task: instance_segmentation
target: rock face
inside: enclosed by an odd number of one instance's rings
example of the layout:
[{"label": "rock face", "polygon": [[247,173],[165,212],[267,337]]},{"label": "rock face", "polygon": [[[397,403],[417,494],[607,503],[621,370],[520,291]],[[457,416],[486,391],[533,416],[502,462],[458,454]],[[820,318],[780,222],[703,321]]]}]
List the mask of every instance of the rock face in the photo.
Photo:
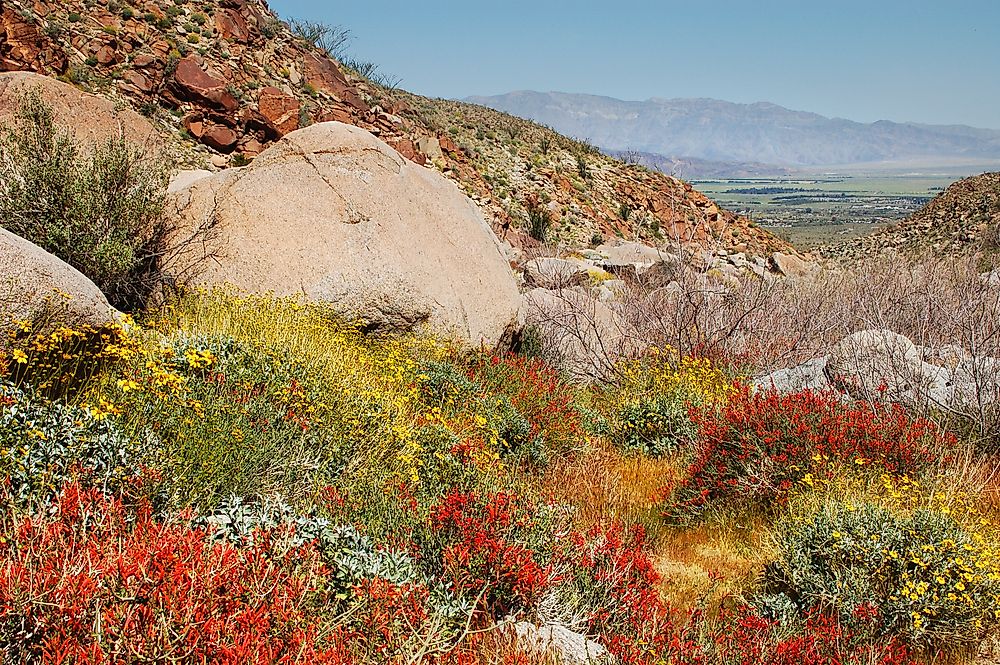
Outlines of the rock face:
[{"label": "rock face", "polygon": [[88,143],[102,142],[110,138],[121,136],[134,144],[158,151],[163,144],[156,130],[146,118],[130,110],[117,108],[110,100],[85,93],[72,86],[48,77],[26,72],[0,73],[0,124],[7,125],[14,119],[23,97],[32,90],[37,90],[43,100],[53,108],[56,124],[71,127],[78,139]]},{"label": "rock face", "polygon": [[4,311],[0,323],[0,331],[6,331],[14,319],[38,321],[42,316],[47,321],[72,326],[88,326],[99,328],[112,322],[116,313],[100,290],[85,276],[74,268],[30,242],[0,227],[0,310]]},{"label": "rock face", "polygon": [[757,378],[753,383],[757,389],[773,389],[783,393],[799,392],[804,390],[821,391],[830,389],[830,383],[826,375],[825,371],[829,358],[823,357],[811,360],[796,367],[778,370],[766,376]]},{"label": "rock face", "polygon": [[204,246],[212,258],[187,251],[168,270],[177,274],[193,272],[197,284],[230,283],[246,291],[305,296],[311,300],[331,303],[346,316],[363,320],[369,329],[396,331],[414,329],[426,323],[440,333],[453,334],[471,343],[497,344],[516,321],[519,299],[513,276],[493,233],[473,203],[439,175],[411,163],[363,129],[338,123],[322,123],[291,133],[262,154],[249,166],[201,179],[175,195],[178,221],[189,230],[210,219],[214,227]]},{"label": "rock face", "polygon": [[229,113],[236,111],[239,107],[239,103],[226,87],[226,81],[212,76],[205,70],[201,61],[196,56],[190,56],[181,60],[176,66],[170,86],[179,99],[196,103],[215,111]]},{"label": "rock face", "polygon": [[812,270],[816,268],[815,264],[811,264],[798,257],[780,252],[776,252],[772,254],[770,261],[772,266],[777,273],[787,277],[801,277],[807,275]]},{"label": "rock face", "polygon": [[51,71],[62,73],[67,69],[69,63],[65,53],[53,44],[34,21],[23,16],[13,7],[0,5],[0,71],[28,69],[36,71]]}]

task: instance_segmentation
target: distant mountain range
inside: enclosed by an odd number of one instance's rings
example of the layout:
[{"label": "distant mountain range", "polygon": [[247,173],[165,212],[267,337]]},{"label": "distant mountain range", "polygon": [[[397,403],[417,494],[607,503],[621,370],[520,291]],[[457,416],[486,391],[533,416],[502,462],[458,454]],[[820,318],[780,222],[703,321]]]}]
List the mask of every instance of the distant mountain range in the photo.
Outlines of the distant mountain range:
[{"label": "distant mountain range", "polygon": [[554,130],[588,141],[610,152],[629,151],[691,162],[699,160],[799,168],[823,165],[843,165],[879,162],[900,162],[943,163],[956,160],[1000,161],[1000,131],[956,125],[930,125],[884,121],[865,123],[829,118],[814,113],[795,111],[770,103],[739,104],[711,99],[652,99],[645,101],[624,101],[608,97],[552,92],[519,91],[503,95],[470,97],[465,100],[551,126]]},{"label": "distant mountain range", "polygon": [[624,162],[640,164],[644,166],[681,179],[743,179],[766,178],[784,178],[793,176],[794,172],[787,168],[771,164],[740,162],[713,161],[691,157],[670,157],[658,154],[631,150],[623,151],[604,149],[607,154]]}]

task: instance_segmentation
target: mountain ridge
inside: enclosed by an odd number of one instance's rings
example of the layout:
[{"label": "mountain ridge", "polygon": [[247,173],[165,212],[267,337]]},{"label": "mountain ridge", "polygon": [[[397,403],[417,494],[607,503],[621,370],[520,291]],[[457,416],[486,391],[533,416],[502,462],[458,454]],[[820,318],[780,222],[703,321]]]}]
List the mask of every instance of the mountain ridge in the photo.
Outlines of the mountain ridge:
[{"label": "mountain ridge", "polygon": [[637,150],[667,157],[684,157],[716,161],[765,163],[786,167],[798,167],[906,160],[932,157],[1000,160],[1000,130],[958,125],[934,125],[886,120],[865,123],[787,108],[771,102],[736,103],[710,98],[651,98],[644,101],[631,101],[598,95],[522,90],[502,95],[466,97],[465,101],[483,105],[536,121],[573,136],[583,137],[609,151]]}]

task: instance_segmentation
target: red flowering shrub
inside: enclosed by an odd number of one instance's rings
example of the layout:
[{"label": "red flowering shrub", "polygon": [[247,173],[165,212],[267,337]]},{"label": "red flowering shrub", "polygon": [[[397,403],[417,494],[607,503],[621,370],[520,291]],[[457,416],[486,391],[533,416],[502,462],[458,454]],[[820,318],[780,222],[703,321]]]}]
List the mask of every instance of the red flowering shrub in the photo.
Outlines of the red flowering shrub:
[{"label": "red flowering shrub", "polygon": [[847,630],[831,617],[819,614],[810,617],[800,629],[793,631],[782,627],[776,622],[762,617],[746,607],[740,607],[729,616],[723,618],[710,634],[711,648],[714,654],[713,662],[735,665],[915,665],[915,660],[907,648],[891,638],[876,640]]},{"label": "red flowering shrub", "polygon": [[430,510],[430,536],[435,541],[431,547],[439,553],[441,573],[455,596],[479,600],[477,608],[492,618],[501,618],[532,605],[550,582],[551,568],[539,560],[538,554],[526,545],[538,525],[532,516],[532,506],[516,497],[502,493],[483,496],[456,491],[450,493]]},{"label": "red flowering shrub", "polygon": [[349,614],[349,623],[340,630],[339,637],[350,646],[350,651],[359,663],[391,662],[394,657],[410,649],[415,638],[429,646],[442,647],[434,641],[435,635],[425,635],[420,633],[439,628],[429,623],[429,591],[424,584],[395,584],[383,579],[376,578],[365,582],[354,589],[354,605]]},{"label": "red flowering shrub", "polygon": [[523,534],[533,529],[535,523],[531,515],[531,506],[514,496],[502,493],[485,496],[453,491],[431,509],[431,531],[442,541],[441,562],[453,588],[458,594],[486,589],[491,592],[484,602],[502,612],[509,612],[513,607],[499,607],[497,603],[525,606],[534,600],[547,583],[549,570],[536,561],[536,555],[521,542]]},{"label": "red flowering shrub", "polygon": [[324,597],[319,586],[325,572],[317,554],[311,547],[283,550],[274,536],[263,535],[254,546],[240,550],[226,543],[211,543],[207,532],[181,524],[155,523],[146,505],[133,514],[118,501],[69,483],[47,514],[2,523],[4,539],[0,539],[0,642],[14,649],[8,656],[19,662],[71,663],[154,662],[243,663],[340,663],[348,660],[337,644],[320,641],[313,608]]},{"label": "red flowering shrub", "polygon": [[572,386],[559,375],[557,371],[543,361],[510,354],[502,356],[479,355],[469,368],[469,378],[481,387],[485,399],[498,396],[506,397],[517,410],[530,424],[532,438],[541,436],[550,450],[568,450],[579,444],[584,435],[581,415],[575,407],[576,394]]},{"label": "red flowering shrub", "polygon": [[875,468],[879,471],[895,475],[917,473],[935,460],[934,449],[950,442],[933,423],[924,419],[910,419],[901,406],[874,407],[861,403],[844,404],[834,395],[807,391],[785,395],[772,391],[752,392],[744,385],[721,408],[693,408],[691,415],[698,427],[696,458],[690,466],[686,478],[674,491],[667,514],[673,517],[698,512],[714,501],[729,498],[761,502],[781,502],[797,482],[810,480],[814,475],[829,477],[845,467]]}]

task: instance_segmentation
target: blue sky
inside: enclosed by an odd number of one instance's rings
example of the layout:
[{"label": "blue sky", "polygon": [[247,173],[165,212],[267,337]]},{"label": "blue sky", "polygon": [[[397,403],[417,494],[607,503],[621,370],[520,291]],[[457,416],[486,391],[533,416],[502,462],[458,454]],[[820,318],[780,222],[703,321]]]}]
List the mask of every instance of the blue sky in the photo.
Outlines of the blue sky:
[{"label": "blue sky", "polygon": [[738,2],[723,0],[611,0],[600,2],[554,0],[470,2],[450,0],[411,0],[407,2],[292,0],[271,0],[270,6],[283,17],[295,16],[343,25],[353,31],[352,56],[378,63],[383,70],[402,78],[402,87],[420,94],[452,98],[525,89],[591,93],[627,99],[658,97],[710,97],[738,102],[769,101],[791,108],[862,121],[889,120],[970,125],[1000,129],[1000,0],[873,0],[863,1],[765,0]]}]

